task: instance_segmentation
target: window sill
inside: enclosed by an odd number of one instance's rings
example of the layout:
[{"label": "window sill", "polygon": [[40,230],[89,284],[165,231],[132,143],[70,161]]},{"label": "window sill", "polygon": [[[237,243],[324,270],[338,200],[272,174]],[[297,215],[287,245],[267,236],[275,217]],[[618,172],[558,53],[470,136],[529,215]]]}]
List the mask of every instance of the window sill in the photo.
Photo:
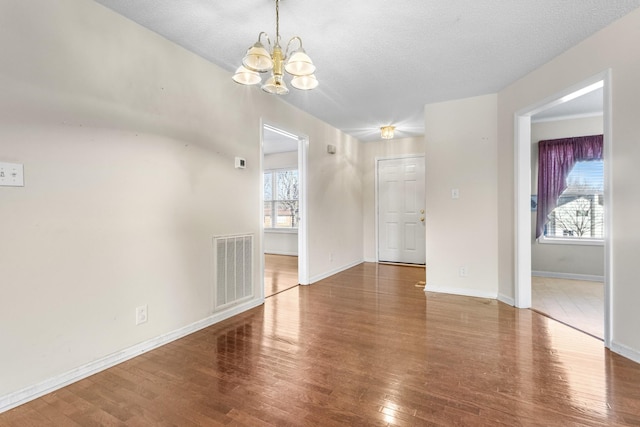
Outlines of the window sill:
[{"label": "window sill", "polygon": [[582,239],[560,238],[552,238],[542,237],[537,240],[540,244],[565,245],[593,246],[604,246],[604,239]]},{"label": "window sill", "polygon": [[295,228],[265,228],[264,231],[265,233],[286,234],[297,234],[299,229]]}]

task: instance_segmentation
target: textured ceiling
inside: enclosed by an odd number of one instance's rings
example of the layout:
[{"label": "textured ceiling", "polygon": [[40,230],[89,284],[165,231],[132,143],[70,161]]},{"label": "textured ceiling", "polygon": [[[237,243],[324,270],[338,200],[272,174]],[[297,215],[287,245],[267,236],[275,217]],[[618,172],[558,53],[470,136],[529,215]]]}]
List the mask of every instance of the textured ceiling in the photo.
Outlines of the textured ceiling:
[{"label": "textured ceiling", "polygon": [[573,118],[583,116],[590,116],[599,115],[603,113],[604,96],[603,89],[600,88],[572,100],[547,109],[536,114],[532,118],[533,122],[567,118]]},{"label": "textured ceiling", "polygon": [[[364,141],[379,140],[379,126],[393,123],[397,128],[396,137],[423,135],[424,128],[423,112],[425,104],[497,92],[620,17],[640,6],[640,0],[359,0],[282,0],[280,4],[280,33],[285,42],[292,36],[301,36],[306,50],[316,65],[320,86],[313,91],[303,92],[292,89],[284,100]],[[95,0],[229,71],[230,77],[249,46],[254,43],[260,31],[266,31],[273,40],[275,32],[275,0],[235,0],[231,1],[197,0]]]}]

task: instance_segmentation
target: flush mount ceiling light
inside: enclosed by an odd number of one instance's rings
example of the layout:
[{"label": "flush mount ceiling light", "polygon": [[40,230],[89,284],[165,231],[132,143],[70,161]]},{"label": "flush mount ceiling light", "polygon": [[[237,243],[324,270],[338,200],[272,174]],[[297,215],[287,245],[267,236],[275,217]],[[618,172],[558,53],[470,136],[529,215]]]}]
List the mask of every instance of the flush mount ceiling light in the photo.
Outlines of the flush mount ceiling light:
[{"label": "flush mount ceiling light", "polygon": [[[266,32],[260,32],[256,43],[250,47],[242,61],[242,65],[236,70],[233,79],[237,83],[245,85],[254,85],[261,82],[260,73],[271,71],[271,75],[262,86],[263,90],[271,94],[286,95],[289,91],[284,80],[283,70],[292,76],[291,84],[294,88],[302,90],[310,90],[318,87],[318,81],[313,74],[316,68],[302,46],[302,40],[297,35],[288,41],[284,54],[280,45],[279,22],[279,0],[276,0],[276,33],[275,44],[272,48],[270,39]],[[289,55],[289,50],[292,44],[298,42],[298,48]],[[263,35],[267,42],[270,52],[266,49],[262,42]]]},{"label": "flush mount ceiling light", "polygon": [[391,139],[395,136],[394,135],[395,126],[394,126],[388,125],[390,126],[384,126],[380,128],[381,132],[381,135],[382,139]]}]

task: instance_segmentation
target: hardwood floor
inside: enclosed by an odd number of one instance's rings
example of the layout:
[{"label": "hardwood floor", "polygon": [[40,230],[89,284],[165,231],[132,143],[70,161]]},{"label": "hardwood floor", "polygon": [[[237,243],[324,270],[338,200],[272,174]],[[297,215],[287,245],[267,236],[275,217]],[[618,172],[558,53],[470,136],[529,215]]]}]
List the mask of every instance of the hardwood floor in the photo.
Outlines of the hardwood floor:
[{"label": "hardwood floor", "polygon": [[602,282],[596,282],[540,277],[533,276],[532,281],[532,309],[602,340],[604,335],[604,286]]},{"label": "hardwood floor", "polygon": [[298,285],[298,256],[289,256],[269,254],[265,254],[265,273],[264,277],[265,297],[268,297]]},{"label": "hardwood floor", "polygon": [[414,285],[424,277],[424,269],[365,263],[308,287],[298,286],[267,299],[264,305],[205,329],[0,415],[0,426],[64,426],[68,425],[161,426],[221,425],[234,426],[363,426],[368,425],[569,426],[640,425],[640,365],[605,350],[600,341],[534,312],[516,309],[493,300],[429,293]]}]

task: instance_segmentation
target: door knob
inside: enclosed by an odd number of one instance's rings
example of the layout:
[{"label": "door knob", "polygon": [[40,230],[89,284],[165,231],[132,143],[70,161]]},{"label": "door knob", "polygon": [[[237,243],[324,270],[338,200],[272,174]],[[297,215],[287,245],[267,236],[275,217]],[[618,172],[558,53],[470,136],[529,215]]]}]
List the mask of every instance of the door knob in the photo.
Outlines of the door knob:
[{"label": "door knob", "polygon": [[423,218],[422,216],[420,219],[421,222],[424,222],[425,220],[424,216]]}]

